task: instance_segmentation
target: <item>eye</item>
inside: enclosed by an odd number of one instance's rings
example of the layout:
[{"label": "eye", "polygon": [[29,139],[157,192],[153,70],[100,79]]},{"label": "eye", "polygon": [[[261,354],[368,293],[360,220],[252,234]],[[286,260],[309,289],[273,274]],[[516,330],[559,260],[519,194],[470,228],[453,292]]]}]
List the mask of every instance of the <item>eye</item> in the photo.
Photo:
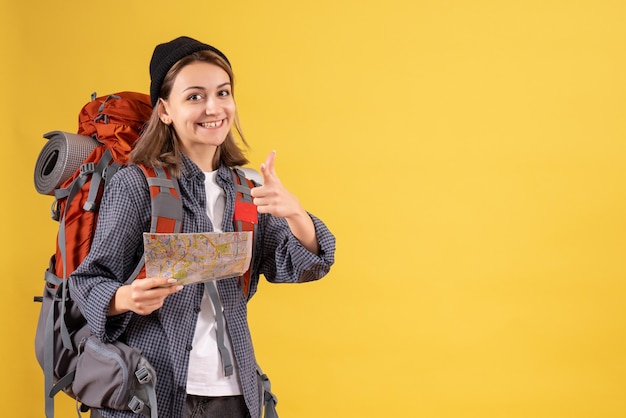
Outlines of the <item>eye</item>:
[{"label": "eye", "polygon": [[222,97],[226,97],[230,96],[231,93],[230,90],[224,89],[219,91],[218,92],[218,96]]},{"label": "eye", "polygon": [[192,101],[198,101],[202,99],[202,95],[198,93],[195,93],[188,96],[187,100]]}]

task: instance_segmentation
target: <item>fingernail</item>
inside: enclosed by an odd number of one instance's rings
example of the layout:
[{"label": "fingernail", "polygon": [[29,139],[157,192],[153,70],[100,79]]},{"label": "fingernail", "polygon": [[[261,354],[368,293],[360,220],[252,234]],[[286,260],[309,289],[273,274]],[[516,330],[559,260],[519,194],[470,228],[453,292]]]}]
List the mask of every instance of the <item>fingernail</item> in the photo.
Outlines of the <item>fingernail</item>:
[{"label": "fingernail", "polygon": [[176,291],[179,291],[183,289],[183,285],[180,285],[176,286]]},{"label": "fingernail", "polygon": [[172,284],[177,283],[177,279],[173,278],[169,278],[167,281],[167,283],[168,283]]}]

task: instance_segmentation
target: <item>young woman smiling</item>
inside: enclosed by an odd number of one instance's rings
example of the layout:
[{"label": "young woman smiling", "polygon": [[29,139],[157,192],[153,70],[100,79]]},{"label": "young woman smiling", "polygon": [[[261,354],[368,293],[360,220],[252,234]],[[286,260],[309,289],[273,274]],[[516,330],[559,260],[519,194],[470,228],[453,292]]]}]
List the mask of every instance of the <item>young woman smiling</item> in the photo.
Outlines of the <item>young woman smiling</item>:
[{"label": "young woman smiling", "polygon": [[[178,180],[183,207],[182,232],[233,231],[235,187],[231,173],[233,167],[249,163],[232,132],[237,132],[243,144],[247,146],[240,127],[234,95],[234,79],[231,64],[224,54],[214,47],[188,37],[181,37],[156,46],[150,63],[152,116],[131,155],[131,163],[113,176],[103,195],[95,238],[89,255],[69,279],[72,295],[88,322],[93,333],[105,341],[121,340],[140,350],[156,370],[158,415],[164,417],[260,417],[262,409],[255,357],[247,319],[247,302],[256,291],[260,274],[275,283],[298,283],[321,279],[334,263],[335,238],[322,221],[305,211],[295,196],[283,186],[274,168],[275,153],[271,152],[260,168],[262,180],[251,192],[259,214],[258,241],[252,271],[249,297],[245,297],[236,277],[211,282],[181,286],[173,279],[150,277],[124,284],[143,255],[142,234],[150,230],[150,195],[144,174],[138,164],[150,167],[165,167]],[[134,412],[106,409],[92,411],[92,417],[135,418]],[[223,316],[226,326],[220,330],[219,321]],[[211,298],[212,288],[219,299]],[[218,342],[223,332],[223,348]]]}]

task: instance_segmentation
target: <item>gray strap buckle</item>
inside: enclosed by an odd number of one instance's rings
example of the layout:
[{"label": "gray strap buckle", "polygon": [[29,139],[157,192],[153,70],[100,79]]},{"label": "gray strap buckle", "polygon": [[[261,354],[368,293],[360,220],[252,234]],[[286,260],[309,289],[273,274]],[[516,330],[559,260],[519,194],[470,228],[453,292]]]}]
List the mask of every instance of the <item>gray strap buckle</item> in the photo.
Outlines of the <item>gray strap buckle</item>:
[{"label": "gray strap buckle", "polygon": [[151,381],[151,377],[149,373],[147,367],[143,366],[136,370],[135,374],[139,382],[139,383],[144,384],[148,383]]}]

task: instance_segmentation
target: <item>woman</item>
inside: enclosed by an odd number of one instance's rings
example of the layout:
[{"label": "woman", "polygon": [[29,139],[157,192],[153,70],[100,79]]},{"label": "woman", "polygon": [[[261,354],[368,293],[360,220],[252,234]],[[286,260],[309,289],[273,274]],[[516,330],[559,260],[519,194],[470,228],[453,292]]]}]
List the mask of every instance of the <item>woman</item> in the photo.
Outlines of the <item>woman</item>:
[{"label": "woman", "polygon": [[[260,417],[261,409],[256,363],[247,321],[247,303],[236,277],[203,284],[178,285],[174,279],[151,277],[124,284],[143,255],[142,233],[150,230],[150,197],[145,176],[137,165],[131,164],[113,176],[103,196],[95,238],[90,253],[70,278],[71,293],[94,333],[104,341],[120,340],[140,349],[156,371],[158,411],[160,417]],[[178,179],[183,208],[182,232],[233,231],[234,189],[231,168],[248,162],[235,140],[231,129],[236,129],[245,144],[239,125],[233,93],[234,88],[232,68],[226,56],[215,48],[186,36],[156,46],[150,63],[152,115],[131,156],[131,162],[152,166],[165,166]],[[256,291],[260,273],[270,282],[306,282],[324,277],[334,262],[335,238],[322,222],[304,210],[297,199],[282,185],[275,172],[273,151],[261,167],[263,185],[252,189],[253,200],[259,212],[258,247],[254,258],[250,296]],[[92,412],[92,416],[136,418],[133,412],[104,409]],[[226,329],[218,329],[222,310]]]}]

